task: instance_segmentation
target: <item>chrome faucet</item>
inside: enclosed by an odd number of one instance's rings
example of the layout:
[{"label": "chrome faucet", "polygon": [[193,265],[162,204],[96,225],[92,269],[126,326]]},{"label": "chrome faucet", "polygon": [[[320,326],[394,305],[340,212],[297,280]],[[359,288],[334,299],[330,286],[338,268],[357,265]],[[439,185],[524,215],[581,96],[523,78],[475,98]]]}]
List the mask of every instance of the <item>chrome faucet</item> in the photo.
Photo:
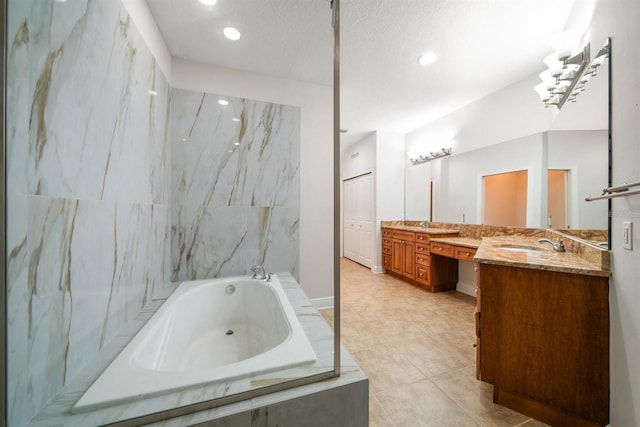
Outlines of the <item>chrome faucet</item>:
[{"label": "chrome faucet", "polygon": [[[252,279],[266,280],[267,276],[264,267],[261,265],[257,265],[253,267],[252,266],[251,270],[253,274]],[[258,271],[260,271],[260,275],[258,278]]]},{"label": "chrome faucet", "polygon": [[565,247],[562,239],[558,238],[556,242],[552,242],[551,240],[543,238],[542,238],[537,241],[540,243],[546,243],[551,244],[551,245],[555,251],[560,252],[565,252]]}]

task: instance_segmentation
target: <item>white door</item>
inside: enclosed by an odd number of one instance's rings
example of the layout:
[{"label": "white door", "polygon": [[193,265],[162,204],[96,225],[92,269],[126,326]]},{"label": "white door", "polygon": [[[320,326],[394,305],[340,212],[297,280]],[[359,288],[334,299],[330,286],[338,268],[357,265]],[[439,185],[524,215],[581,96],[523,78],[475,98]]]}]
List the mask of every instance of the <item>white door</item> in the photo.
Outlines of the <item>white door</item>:
[{"label": "white door", "polygon": [[343,218],[343,251],[345,257],[353,260],[357,260],[357,218],[357,183],[355,179],[352,179],[344,181],[344,185]]},{"label": "white door", "polygon": [[373,214],[373,185],[372,174],[368,174],[358,178],[357,192],[358,214],[357,213],[358,237],[358,262],[366,266],[371,267],[373,263],[373,225],[374,221]]},{"label": "white door", "polygon": [[372,174],[370,173],[344,181],[343,186],[344,191],[343,208],[343,251],[345,257],[371,268],[373,264],[374,224],[373,183]]}]

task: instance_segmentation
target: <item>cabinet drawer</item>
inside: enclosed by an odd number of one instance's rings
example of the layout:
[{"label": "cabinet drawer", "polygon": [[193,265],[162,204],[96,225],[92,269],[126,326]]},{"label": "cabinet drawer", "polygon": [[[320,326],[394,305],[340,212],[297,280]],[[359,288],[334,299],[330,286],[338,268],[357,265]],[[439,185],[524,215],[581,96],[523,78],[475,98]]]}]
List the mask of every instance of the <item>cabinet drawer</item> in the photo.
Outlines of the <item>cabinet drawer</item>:
[{"label": "cabinet drawer", "polygon": [[430,251],[430,247],[428,243],[417,242],[416,245],[416,250],[415,248],[416,253],[422,254],[429,255]]},{"label": "cabinet drawer", "polygon": [[417,264],[416,269],[416,275],[415,280],[420,283],[427,285],[431,284],[430,283],[430,271],[429,267],[422,266]]},{"label": "cabinet drawer", "polygon": [[393,230],[393,238],[396,239],[404,241],[411,241],[411,242],[415,241],[415,233],[413,232],[403,231]]},{"label": "cabinet drawer", "polygon": [[382,229],[382,231],[383,237],[387,238],[385,237],[391,238],[393,235],[393,231],[389,229]]},{"label": "cabinet drawer", "polygon": [[472,262],[476,252],[476,249],[464,247],[460,247],[456,246],[455,249],[455,258],[466,261],[470,261]]},{"label": "cabinet drawer", "polygon": [[389,247],[392,243],[392,239],[391,236],[383,236],[382,240],[382,244],[385,245],[389,245]]},{"label": "cabinet drawer", "polygon": [[389,255],[383,254],[383,268],[387,269],[391,269],[391,256]]},{"label": "cabinet drawer", "polygon": [[452,245],[440,243],[432,242],[430,244],[430,249],[432,254],[450,257],[454,257],[455,255],[454,248]]},{"label": "cabinet drawer", "polygon": [[416,264],[422,265],[425,266],[429,266],[430,264],[430,256],[428,255],[420,254],[416,253]]},{"label": "cabinet drawer", "polygon": [[391,255],[392,253],[392,247],[390,246],[386,246],[385,244],[382,249],[383,255]]},{"label": "cabinet drawer", "polygon": [[423,243],[428,244],[429,242],[429,235],[427,234],[419,233],[415,233],[415,241],[418,243]]}]

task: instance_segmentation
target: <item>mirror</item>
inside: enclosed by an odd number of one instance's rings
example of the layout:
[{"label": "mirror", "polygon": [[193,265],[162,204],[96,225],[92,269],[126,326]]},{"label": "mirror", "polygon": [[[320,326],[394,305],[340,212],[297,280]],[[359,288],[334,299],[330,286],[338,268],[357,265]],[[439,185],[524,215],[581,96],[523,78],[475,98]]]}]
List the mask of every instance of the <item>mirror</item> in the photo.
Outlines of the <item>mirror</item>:
[{"label": "mirror", "polygon": [[[484,137],[483,131],[491,135],[492,129],[467,129],[453,135],[453,155],[416,165],[408,161],[405,170],[405,219],[479,224],[502,221],[499,225],[570,230],[603,230],[595,240],[605,238],[608,225],[607,203],[584,202],[584,197],[598,193],[607,186],[609,158],[608,141],[609,84],[608,63],[606,59],[573,103],[568,101],[560,110],[553,106],[545,108],[533,91],[537,76],[526,79],[495,94],[495,98],[508,96],[509,101],[501,104],[500,111],[487,120],[490,124],[503,122],[508,139],[456,154],[456,139]],[[514,196],[493,198],[499,206],[489,214],[491,219],[487,222],[486,196],[485,191],[485,178],[513,172],[528,171],[528,185],[520,186],[516,197],[512,192],[512,183],[503,193]],[[511,204],[514,199],[521,200],[526,211],[524,225],[521,213],[515,223],[508,223],[514,215],[494,215],[503,203]],[[494,101],[491,95],[478,103],[475,112],[482,106]],[[408,151],[418,138],[409,134],[407,141]],[[592,59],[600,49],[592,46]],[[439,124],[428,125],[428,130],[438,129]],[[427,133],[421,128],[421,138]],[[429,218],[431,209],[434,215]]]}]

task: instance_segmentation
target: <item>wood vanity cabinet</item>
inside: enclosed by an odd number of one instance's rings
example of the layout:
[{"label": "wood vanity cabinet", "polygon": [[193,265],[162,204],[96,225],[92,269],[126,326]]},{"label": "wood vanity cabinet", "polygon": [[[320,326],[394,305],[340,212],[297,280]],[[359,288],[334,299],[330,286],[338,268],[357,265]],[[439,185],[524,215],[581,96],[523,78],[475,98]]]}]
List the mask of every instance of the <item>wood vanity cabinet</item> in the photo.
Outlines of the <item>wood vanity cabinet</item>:
[{"label": "wood vanity cabinet", "polygon": [[410,279],[415,279],[415,233],[411,232],[393,230],[392,241],[391,270],[395,273]]},{"label": "wood vanity cabinet", "polygon": [[478,281],[476,327],[477,341],[477,373],[482,381],[494,384],[493,401],[554,426],[605,426],[609,420],[609,322],[608,277],[603,277],[480,263],[478,267]]},{"label": "wood vanity cabinet", "polygon": [[[455,289],[458,275],[457,263],[456,259],[442,258],[435,263],[430,254],[430,234],[426,233],[382,228],[382,255],[383,267],[389,272],[424,287],[433,292]],[[446,236],[455,236],[455,234],[446,234]]]}]

